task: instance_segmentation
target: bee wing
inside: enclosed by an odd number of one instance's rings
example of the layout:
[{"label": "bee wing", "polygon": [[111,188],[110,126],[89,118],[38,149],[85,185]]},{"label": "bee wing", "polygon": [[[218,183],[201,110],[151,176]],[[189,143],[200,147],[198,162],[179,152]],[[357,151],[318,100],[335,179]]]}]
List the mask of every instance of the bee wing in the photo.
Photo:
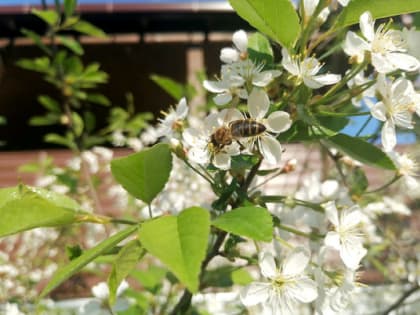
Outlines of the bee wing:
[{"label": "bee wing", "polygon": [[234,108],[230,108],[228,109],[224,109],[220,112],[220,116],[223,121],[222,123],[227,124],[232,121],[237,120],[241,120],[246,118],[244,116],[238,109]]}]

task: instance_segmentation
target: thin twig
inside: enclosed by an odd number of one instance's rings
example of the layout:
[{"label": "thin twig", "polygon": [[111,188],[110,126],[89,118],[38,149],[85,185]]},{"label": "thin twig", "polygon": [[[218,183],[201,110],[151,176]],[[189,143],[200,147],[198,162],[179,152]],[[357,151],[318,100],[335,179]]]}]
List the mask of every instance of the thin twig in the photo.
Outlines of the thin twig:
[{"label": "thin twig", "polygon": [[405,292],[403,294],[398,300],[387,309],[383,312],[383,315],[387,315],[389,314],[394,310],[401,306],[406,299],[414,293],[420,288],[417,284]]}]

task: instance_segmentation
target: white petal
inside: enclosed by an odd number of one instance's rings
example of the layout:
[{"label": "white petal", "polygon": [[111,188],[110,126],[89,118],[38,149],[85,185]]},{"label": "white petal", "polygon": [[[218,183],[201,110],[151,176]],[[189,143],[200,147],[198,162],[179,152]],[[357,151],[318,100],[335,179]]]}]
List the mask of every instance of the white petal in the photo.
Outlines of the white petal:
[{"label": "white petal", "polygon": [[338,212],[336,207],[335,202],[331,201],[324,205],[325,211],[325,213],[329,221],[335,226],[339,226]]},{"label": "white petal", "polygon": [[358,268],[360,263],[361,259],[366,255],[367,251],[361,244],[360,242],[345,241],[342,245],[341,248],[340,252],[340,256],[345,265],[350,269],[354,270]]},{"label": "white petal", "polygon": [[239,53],[236,49],[230,48],[223,48],[220,53],[220,59],[222,62],[229,63],[237,62],[240,58]]},{"label": "white petal", "polygon": [[181,99],[176,109],[176,114],[178,118],[179,119],[183,119],[187,116],[188,112],[188,106],[186,100],[186,98],[185,97]]},{"label": "white petal", "polygon": [[282,72],[277,70],[273,70],[271,71],[263,71],[253,76],[252,81],[253,85],[260,87],[264,87],[268,85],[274,78],[279,76],[281,73]]},{"label": "white petal", "polygon": [[387,58],[389,61],[391,63],[397,68],[402,70],[411,72],[414,71],[418,70],[420,67],[420,63],[418,59],[410,55],[404,53],[400,53],[394,52],[395,53],[391,53],[387,54]]},{"label": "white petal", "polygon": [[247,50],[248,42],[248,38],[246,32],[242,30],[241,30],[234,32],[232,39],[233,42],[238,49],[238,50],[242,52],[246,52]]},{"label": "white petal", "polygon": [[265,302],[269,297],[270,296],[271,284],[269,283],[258,282],[254,282],[243,289],[240,293],[240,298],[242,302],[245,306],[250,306],[257,305],[257,304]]},{"label": "white petal", "polygon": [[409,176],[407,175],[403,177],[404,183],[406,186],[408,190],[413,192],[420,188],[420,184],[417,180],[417,179],[412,176]]},{"label": "white petal", "polygon": [[362,214],[361,214],[359,206],[355,205],[350,208],[343,210],[341,214],[341,222],[342,227],[351,228],[356,226],[361,222],[362,218]]},{"label": "white petal", "polygon": [[[315,81],[317,86],[316,87],[312,87],[307,84],[307,82],[304,83],[309,87],[312,88],[318,88],[325,85],[329,85],[334,84],[340,81],[341,79],[341,75],[333,74],[322,74],[324,75],[313,76],[312,78],[312,82]],[[304,80],[305,81],[305,77]]]},{"label": "white petal", "polygon": [[290,116],[287,112],[281,111],[277,111],[270,114],[266,121],[266,126],[269,131],[276,133],[280,133],[285,131],[289,129],[292,123]]},{"label": "white petal", "polygon": [[387,110],[384,103],[383,102],[379,102],[372,106],[371,108],[371,115],[375,118],[381,121],[386,121],[387,117],[386,116]]},{"label": "white petal", "polygon": [[204,80],[203,85],[204,88],[209,91],[215,93],[221,93],[227,91],[228,89],[226,85],[223,81],[216,81]]},{"label": "white petal", "polygon": [[375,36],[374,25],[375,21],[374,21],[370,12],[366,10],[360,17],[360,23],[359,23],[361,31],[364,36],[369,42],[373,41],[373,40]]},{"label": "white petal", "polygon": [[214,156],[213,162],[214,166],[218,168],[223,170],[227,170],[230,168],[231,162],[231,157],[230,155],[226,153],[220,152]]},{"label": "white petal", "polygon": [[387,120],[384,124],[382,128],[381,135],[381,139],[384,150],[386,152],[392,151],[396,144],[397,143],[396,138],[395,127],[393,123],[391,121]]},{"label": "white petal", "polygon": [[328,198],[332,198],[337,195],[338,192],[340,187],[338,181],[334,180],[325,180],[321,185],[321,195],[324,197]]},{"label": "white petal", "polygon": [[398,98],[403,97],[407,97],[411,96],[412,93],[414,93],[414,89],[412,84],[411,81],[410,81],[405,78],[398,78],[392,85],[392,95],[398,99]]},{"label": "white petal", "polygon": [[189,149],[187,153],[187,157],[192,161],[199,164],[204,165],[208,164],[210,160],[210,157],[207,150],[205,150],[202,148],[196,147],[192,147],[194,148]]},{"label": "white petal", "polygon": [[251,117],[255,119],[260,119],[264,117],[267,112],[268,111],[270,102],[268,96],[265,92],[264,90],[257,88],[253,88],[253,89],[248,99],[248,110],[250,114]]},{"label": "white petal", "polygon": [[318,296],[317,287],[316,282],[306,277],[301,279],[300,279],[295,282],[290,286],[288,286],[284,289],[291,295],[296,299],[303,303],[309,303],[315,300]]},{"label": "white petal", "polygon": [[319,0],[304,0],[303,2],[305,15],[306,17],[310,17],[313,13],[315,10],[315,9],[319,2]]},{"label": "white petal", "polygon": [[343,49],[346,54],[350,56],[354,56],[357,58],[357,62],[361,63],[364,59],[364,52],[369,49],[369,44],[363,39],[359,36],[357,35],[353,32],[349,31],[346,36],[343,46]]},{"label": "white petal", "polygon": [[244,119],[244,116],[238,109],[234,108],[228,108],[230,109],[225,109],[221,111],[219,116],[223,119],[223,121],[225,124],[235,120],[240,120]]},{"label": "white petal", "polygon": [[274,165],[279,164],[281,159],[282,153],[282,149],[280,144],[278,140],[273,137],[269,135],[263,135],[265,136],[260,136],[259,141],[259,148],[260,152],[268,163]]},{"label": "white petal", "polygon": [[302,247],[297,247],[286,257],[282,265],[282,274],[285,276],[295,276],[301,274],[304,270],[309,262],[310,258],[308,251]]},{"label": "white petal", "polygon": [[350,0],[338,0],[338,1],[341,5],[345,7],[346,6],[347,6]]},{"label": "white petal", "polygon": [[334,231],[329,231],[331,232],[328,232],[324,240],[324,244],[327,246],[335,249],[338,250],[340,249],[340,237],[338,233]]},{"label": "white petal", "polygon": [[268,252],[261,252],[259,256],[259,266],[264,277],[271,279],[275,278],[277,274],[277,269],[274,258],[272,254]]},{"label": "white petal", "polygon": [[283,48],[282,51],[282,66],[289,72],[293,75],[297,75],[296,76],[300,74],[300,71],[297,63],[293,60],[292,59],[288,52],[286,48]]},{"label": "white petal", "polygon": [[397,67],[390,61],[388,57],[390,55],[385,55],[377,53],[372,53],[371,58],[372,65],[373,65],[378,73],[382,73],[385,74],[393,71],[397,69]]},{"label": "white petal", "polygon": [[213,99],[216,105],[224,105],[228,103],[232,100],[232,94],[230,92],[227,92],[223,93],[216,95]]}]

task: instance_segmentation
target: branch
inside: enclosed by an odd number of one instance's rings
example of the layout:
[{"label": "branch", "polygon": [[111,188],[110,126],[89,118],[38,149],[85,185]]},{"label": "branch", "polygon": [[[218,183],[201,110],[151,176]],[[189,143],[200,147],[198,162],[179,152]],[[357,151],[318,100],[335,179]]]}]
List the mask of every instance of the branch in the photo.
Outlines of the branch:
[{"label": "branch", "polygon": [[383,312],[383,315],[387,315],[391,313],[394,309],[396,309],[401,306],[406,299],[414,293],[420,288],[417,284],[412,287],[412,288],[408,290],[393,304],[387,309]]}]

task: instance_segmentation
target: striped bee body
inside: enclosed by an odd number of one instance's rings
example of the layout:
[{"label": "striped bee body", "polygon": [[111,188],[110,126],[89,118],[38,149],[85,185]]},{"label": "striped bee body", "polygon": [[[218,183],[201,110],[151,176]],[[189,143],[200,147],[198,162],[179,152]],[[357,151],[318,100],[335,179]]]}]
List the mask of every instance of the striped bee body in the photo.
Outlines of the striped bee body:
[{"label": "striped bee body", "polygon": [[235,120],[229,123],[230,130],[231,132],[232,138],[237,139],[242,138],[246,138],[258,136],[265,132],[266,128],[263,124],[256,121],[252,119],[243,119],[241,120]]}]

